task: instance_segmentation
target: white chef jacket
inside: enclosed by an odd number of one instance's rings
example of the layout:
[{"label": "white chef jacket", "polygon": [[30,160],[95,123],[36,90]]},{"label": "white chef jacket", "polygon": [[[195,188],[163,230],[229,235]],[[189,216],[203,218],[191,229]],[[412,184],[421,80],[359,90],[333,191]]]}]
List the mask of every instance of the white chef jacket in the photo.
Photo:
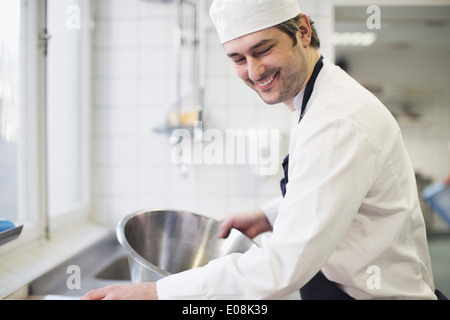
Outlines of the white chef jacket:
[{"label": "white chef jacket", "polygon": [[261,239],[261,246],[254,246],[244,254],[236,253],[212,261],[205,266],[166,277],[156,282],[159,299],[280,299],[300,289],[320,270],[328,279],[337,283],[347,294],[357,299],[436,299],[425,226],[419,202],[414,172],[395,119],[379,100],[338,67],[324,59],[324,65],[317,78],[302,121],[298,122],[304,91],[294,98],[293,124],[289,152],[289,178],[285,197],[279,197],[261,206],[273,227],[273,233]]}]

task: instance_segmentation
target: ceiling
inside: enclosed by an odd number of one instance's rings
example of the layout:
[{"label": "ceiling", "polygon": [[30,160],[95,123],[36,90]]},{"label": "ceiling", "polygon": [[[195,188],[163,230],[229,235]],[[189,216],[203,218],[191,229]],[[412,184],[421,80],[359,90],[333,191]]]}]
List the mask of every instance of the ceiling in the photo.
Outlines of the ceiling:
[{"label": "ceiling", "polygon": [[[335,19],[336,23],[335,27],[337,32],[375,32],[377,39],[374,44],[370,46],[370,50],[407,50],[411,49],[419,51],[423,50],[428,52],[431,48],[434,52],[440,52],[450,54],[450,6],[410,6],[395,7],[393,6],[380,6],[380,23],[381,29],[368,30],[367,21],[374,13],[367,13],[367,6],[356,7],[343,6],[335,8]],[[337,46],[336,51],[337,55],[344,54],[349,50],[367,50],[367,47],[345,47]]]}]

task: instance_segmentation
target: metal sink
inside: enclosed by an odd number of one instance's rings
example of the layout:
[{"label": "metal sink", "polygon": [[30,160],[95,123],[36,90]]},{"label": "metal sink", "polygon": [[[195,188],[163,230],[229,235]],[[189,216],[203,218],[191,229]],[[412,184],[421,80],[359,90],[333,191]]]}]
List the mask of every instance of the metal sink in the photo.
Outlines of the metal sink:
[{"label": "metal sink", "polygon": [[[115,284],[149,281],[155,281],[170,274],[201,266],[214,258],[234,252],[244,252],[255,243],[234,228],[227,239],[220,239],[217,235],[220,223],[210,218],[184,211],[162,210],[144,210],[128,216],[122,220],[116,231],[94,245],[35,280],[29,286],[29,295],[38,296],[53,295],[75,297],[81,297],[91,290]],[[72,270],[78,270],[78,274]]]},{"label": "metal sink", "polygon": [[[127,254],[118,241],[115,233],[106,237],[101,241],[69,260],[30,283],[29,288],[29,295],[37,296],[54,295],[73,297],[80,297],[91,290],[114,284],[127,283],[131,283],[127,258]],[[68,271],[70,266],[78,266],[80,271],[80,288],[71,288],[70,283],[70,277],[74,274]]]},{"label": "metal sink", "polygon": [[128,256],[121,256],[107,266],[96,275],[96,279],[106,280],[119,281],[131,281],[130,271],[129,267]]}]

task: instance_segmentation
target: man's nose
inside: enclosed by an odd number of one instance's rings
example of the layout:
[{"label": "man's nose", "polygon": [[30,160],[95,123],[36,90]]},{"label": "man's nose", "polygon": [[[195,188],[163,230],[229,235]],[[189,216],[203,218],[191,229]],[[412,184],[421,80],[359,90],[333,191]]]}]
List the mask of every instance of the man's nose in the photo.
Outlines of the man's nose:
[{"label": "man's nose", "polygon": [[262,80],[263,79],[260,79],[264,73],[264,68],[263,64],[257,59],[252,58],[248,59],[247,58],[248,72],[249,79],[255,82]]}]

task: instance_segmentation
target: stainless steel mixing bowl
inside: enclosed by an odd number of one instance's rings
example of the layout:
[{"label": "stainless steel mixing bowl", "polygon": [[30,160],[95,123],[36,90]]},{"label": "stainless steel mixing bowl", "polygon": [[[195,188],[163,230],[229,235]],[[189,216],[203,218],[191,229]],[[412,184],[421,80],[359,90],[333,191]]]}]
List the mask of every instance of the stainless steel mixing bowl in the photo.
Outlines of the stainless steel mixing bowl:
[{"label": "stainless steel mixing bowl", "polygon": [[127,251],[131,278],[132,282],[155,281],[169,275],[205,265],[212,260],[236,252],[245,253],[252,245],[256,245],[252,240],[234,228],[226,239],[218,239],[220,222],[211,218],[187,211],[160,209],[139,211],[124,217],[117,226],[117,236],[120,243]]}]

